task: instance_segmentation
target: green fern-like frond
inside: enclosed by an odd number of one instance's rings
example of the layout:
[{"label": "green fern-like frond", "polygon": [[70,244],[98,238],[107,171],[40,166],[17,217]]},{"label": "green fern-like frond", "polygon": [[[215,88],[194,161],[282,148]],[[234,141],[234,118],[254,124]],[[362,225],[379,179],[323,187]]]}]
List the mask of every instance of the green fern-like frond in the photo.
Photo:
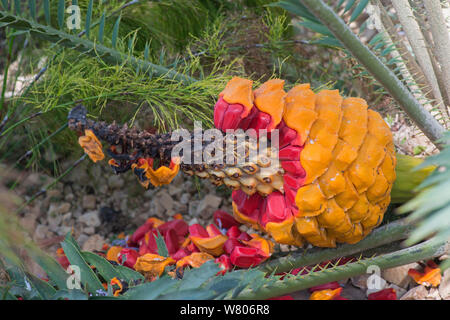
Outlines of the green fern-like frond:
[{"label": "green fern-like frond", "polygon": [[441,142],[447,146],[438,154],[427,158],[424,163],[417,168],[418,169],[428,166],[433,165],[437,167],[432,174],[417,187],[417,191],[420,191],[417,197],[400,207],[399,213],[413,212],[407,217],[410,221],[418,224],[407,241],[408,244],[413,244],[431,237],[444,241],[450,239],[450,200],[449,196],[450,192],[450,132],[446,132]]}]

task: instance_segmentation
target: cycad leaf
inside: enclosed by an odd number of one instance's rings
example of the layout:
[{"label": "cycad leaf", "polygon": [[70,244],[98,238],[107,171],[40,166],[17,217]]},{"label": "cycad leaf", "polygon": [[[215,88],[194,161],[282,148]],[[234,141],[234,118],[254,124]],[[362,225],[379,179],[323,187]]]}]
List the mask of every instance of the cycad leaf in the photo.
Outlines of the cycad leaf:
[{"label": "cycad leaf", "polygon": [[346,5],[344,9],[344,13],[350,10],[353,6],[356,1],[357,0],[349,0]]},{"label": "cycad leaf", "polygon": [[90,34],[90,30],[92,17],[93,5],[93,0],[90,0],[88,5],[87,16],[86,14],[85,30],[87,38],[89,38]]},{"label": "cycad leaf", "polygon": [[108,283],[114,278],[120,279],[124,279],[125,277],[120,271],[114,268],[112,264],[102,257],[94,253],[90,252],[82,252],[83,258],[91,265],[95,266],[98,272]]},{"label": "cycad leaf", "polygon": [[351,22],[357,19],[363,11],[369,2],[369,0],[361,0],[353,11],[351,17],[349,21]]},{"label": "cycad leaf", "polygon": [[81,281],[89,292],[94,292],[98,290],[104,290],[103,285],[89,266],[79,250],[73,243],[74,241],[72,237],[68,235],[65,241],[61,243],[62,248],[70,263],[80,268],[80,273]]},{"label": "cycad leaf", "polygon": [[119,265],[114,268],[117,269],[123,277],[123,279],[127,281],[127,282],[144,281],[144,276],[141,274],[125,266]]},{"label": "cycad leaf", "polygon": [[106,12],[103,12],[100,22],[99,26],[98,39],[99,43],[103,43],[104,32],[105,24]]},{"label": "cycad leaf", "polygon": [[183,276],[183,280],[180,285],[179,290],[185,290],[197,288],[199,287],[209,279],[217,274],[221,270],[218,264],[211,260],[204,263],[201,268],[186,270]]},{"label": "cycad leaf", "polygon": [[59,0],[58,4],[57,15],[58,26],[62,31],[64,23],[65,5],[65,1],[63,0]]},{"label": "cycad leaf", "polygon": [[114,26],[111,40],[112,42],[112,47],[115,48],[116,48],[117,40],[118,40],[119,28],[121,17],[122,16],[119,16],[116,21]]},{"label": "cycad leaf", "polygon": [[45,18],[47,25],[49,25],[51,24],[50,9],[50,1],[48,0],[44,0],[43,2],[43,6]]},{"label": "cycad leaf", "polygon": [[5,11],[8,10],[8,2],[9,1],[5,0],[0,1],[2,2],[2,5]]},{"label": "cycad leaf", "polygon": [[33,258],[46,273],[49,279],[61,290],[67,288],[67,281],[68,275],[58,262],[52,257],[42,252],[35,252],[30,249],[30,253]]},{"label": "cycad leaf", "polygon": [[36,20],[36,0],[30,0],[28,1],[30,14],[32,19],[35,20]]},{"label": "cycad leaf", "polygon": [[154,237],[157,245],[157,249],[158,255],[165,257],[169,257],[169,253],[165,242],[163,236],[157,230],[157,235],[153,234]]},{"label": "cycad leaf", "polygon": [[21,5],[20,0],[14,0],[14,11],[17,15],[21,15]]}]

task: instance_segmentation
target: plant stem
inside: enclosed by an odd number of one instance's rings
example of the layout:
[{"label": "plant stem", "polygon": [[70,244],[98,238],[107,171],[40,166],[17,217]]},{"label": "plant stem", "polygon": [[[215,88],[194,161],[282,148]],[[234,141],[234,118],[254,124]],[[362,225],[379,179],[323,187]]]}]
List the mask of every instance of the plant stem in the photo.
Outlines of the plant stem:
[{"label": "plant stem", "polygon": [[385,269],[403,265],[417,261],[433,258],[444,254],[449,248],[449,243],[436,242],[432,239],[417,245],[401,250],[376,257],[362,260],[340,266],[336,266],[332,268],[310,273],[305,275],[286,278],[280,281],[277,281],[270,285],[265,285],[255,291],[247,289],[238,295],[236,299],[243,300],[260,300],[280,296],[329,282],[336,281],[367,273],[369,266],[377,266],[381,269]]},{"label": "plant stem", "polygon": [[12,36],[9,38],[8,51],[4,72],[2,89],[0,97],[0,116],[3,114],[2,109],[3,111],[6,89],[8,81],[8,71],[11,63],[12,55],[12,50],[14,42],[15,36]]},{"label": "plant stem", "polygon": [[286,256],[271,260],[260,266],[259,269],[268,273],[275,272],[279,273],[291,271],[294,268],[317,264],[321,262],[347,256],[393,242],[399,240],[406,239],[412,229],[411,225],[406,223],[404,219],[401,219],[386,225],[375,230],[369,235],[366,238],[355,244],[347,244],[341,245],[336,248],[325,249],[321,248],[314,248],[310,250],[305,250],[293,252]]},{"label": "plant stem", "polygon": [[327,5],[321,0],[300,0],[321,22],[329,28],[329,29],[367,70],[380,82],[399,104],[402,108],[432,142],[438,147],[442,147],[437,141],[443,136],[444,129],[434,117],[426,110],[422,106],[414,97],[410,91],[402,84],[392,71],[379,60],[359,39],[336,13]]}]

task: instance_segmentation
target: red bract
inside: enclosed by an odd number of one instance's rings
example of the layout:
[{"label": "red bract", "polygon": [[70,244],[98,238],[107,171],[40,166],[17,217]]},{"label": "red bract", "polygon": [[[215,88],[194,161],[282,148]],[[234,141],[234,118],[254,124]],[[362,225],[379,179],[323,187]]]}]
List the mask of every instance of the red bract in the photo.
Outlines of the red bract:
[{"label": "red bract", "polygon": [[67,269],[69,267],[70,263],[64,252],[62,248],[58,248],[56,252],[57,252],[57,260],[61,266],[65,269]]},{"label": "red bract", "polygon": [[175,219],[165,223],[158,227],[159,232],[163,235],[169,230],[173,230],[179,238],[184,238],[188,233],[189,226],[188,225],[184,220],[179,219]]},{"label": "red bract", "polygon": [[180,239],[174,229],[168,229],[164,234],[163,238],[164,238],[165,243],[169,253],[171,255],[178,251],[178,250],[180,247]]},{"label": "red bract", "polygon": [[245,245],[243,244],[238,240],[234,238],[230,238],[224,243],[224,247],[223,248],[226,254],[231,254],[235,247],[237,246],[241,246],[245,247]]},{"label": "red bract", "polygon": [[267,256],[263,255],[261,250],[254,248],[236,246],[230,255],[231,262],[232,264],[242,268],[247,268],[256,266],[260,264],[263,260],[267,258]]},{"label": "red bract", "polygon": [[153,229],[146,233],[144,237],[141,240],[139,250],[139,254],[142,255],[149,253],[156,254],[158,250],[157,251],[157,246],[155,237],[157,234],[156,230]]},{"label": "red bract", "polygon": [[131,245],[137,245],[142,240],[146,233],[150,231],[152,228],[153,227],[153,223],[148,223],[148,222],[138,228],[133,234],[130,238],[129,243]]},{"label": "red bract", "polygon": [[215,262],[219,264],[222,271],[218,272],[218,276],[219,274],[224,275],[228,270],[229,272],[232,268],[231,260],[230,257],[225,254],[222,254],[221,256],[215,259]]},{"label": "red bract", "polygon": [[132,249],[128,248],[125,248],[120,251],[118,259],[120,261],[118,262],[125,266],[131,268],[133,268],[136,262],[138,257],[139,257],[139,253]]},{"label": "red bract", "polygon": [[368,300],[397,300],[397,297],[395,289],[391,288],[387,288],[370,294],[368,296]]},{"label": "red bract", "polygon": [[177,261],[191,254],[191,252],[186,248],[181,248],[173,254],[171,256],[173,259]]},{"label": "red bract", "polygon": [[216,212],[215,210],[213,217],[215,224],[221,228],[229,229],[234,226],[235,227],[239,227],[240,223],[235,220],[231,215],[226,212],[222,210],[217,210]]},{"label": "red bract", "polygon": [[241,232],[241,233],[237,238],[238,240],[245,241],[249,241],[253,238],[246,232]]},{"label": "red bract", "polygon": [[233,226],[227,230],[226,235],[230,238],[238,238],[241,234],[241,232],[237,226]]}]

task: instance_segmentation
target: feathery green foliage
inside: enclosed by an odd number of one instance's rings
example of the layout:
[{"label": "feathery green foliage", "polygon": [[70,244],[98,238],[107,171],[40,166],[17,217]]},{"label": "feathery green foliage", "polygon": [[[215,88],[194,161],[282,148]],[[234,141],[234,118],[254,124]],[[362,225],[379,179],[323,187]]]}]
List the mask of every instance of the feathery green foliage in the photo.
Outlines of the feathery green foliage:
[{"label": "feathery green foliage", "polygon": [[[417,227],[411,234],[406,243],[410,245],[431,237],[444,241],[450,239],[450,200],[449,196],[450,192],[450,132],[446,132],[441,142],[446,146],[439,154],[428,157],[421,165],[416,168],[418,170],[430,165],[437,166],[432,174],[415,189],[420,192],[416,197],[399,208],[399,213],[413,212],[406,218],[412,223],[416,223]],[[445,269],[450,266],[449,262],[446,262]]]}]

